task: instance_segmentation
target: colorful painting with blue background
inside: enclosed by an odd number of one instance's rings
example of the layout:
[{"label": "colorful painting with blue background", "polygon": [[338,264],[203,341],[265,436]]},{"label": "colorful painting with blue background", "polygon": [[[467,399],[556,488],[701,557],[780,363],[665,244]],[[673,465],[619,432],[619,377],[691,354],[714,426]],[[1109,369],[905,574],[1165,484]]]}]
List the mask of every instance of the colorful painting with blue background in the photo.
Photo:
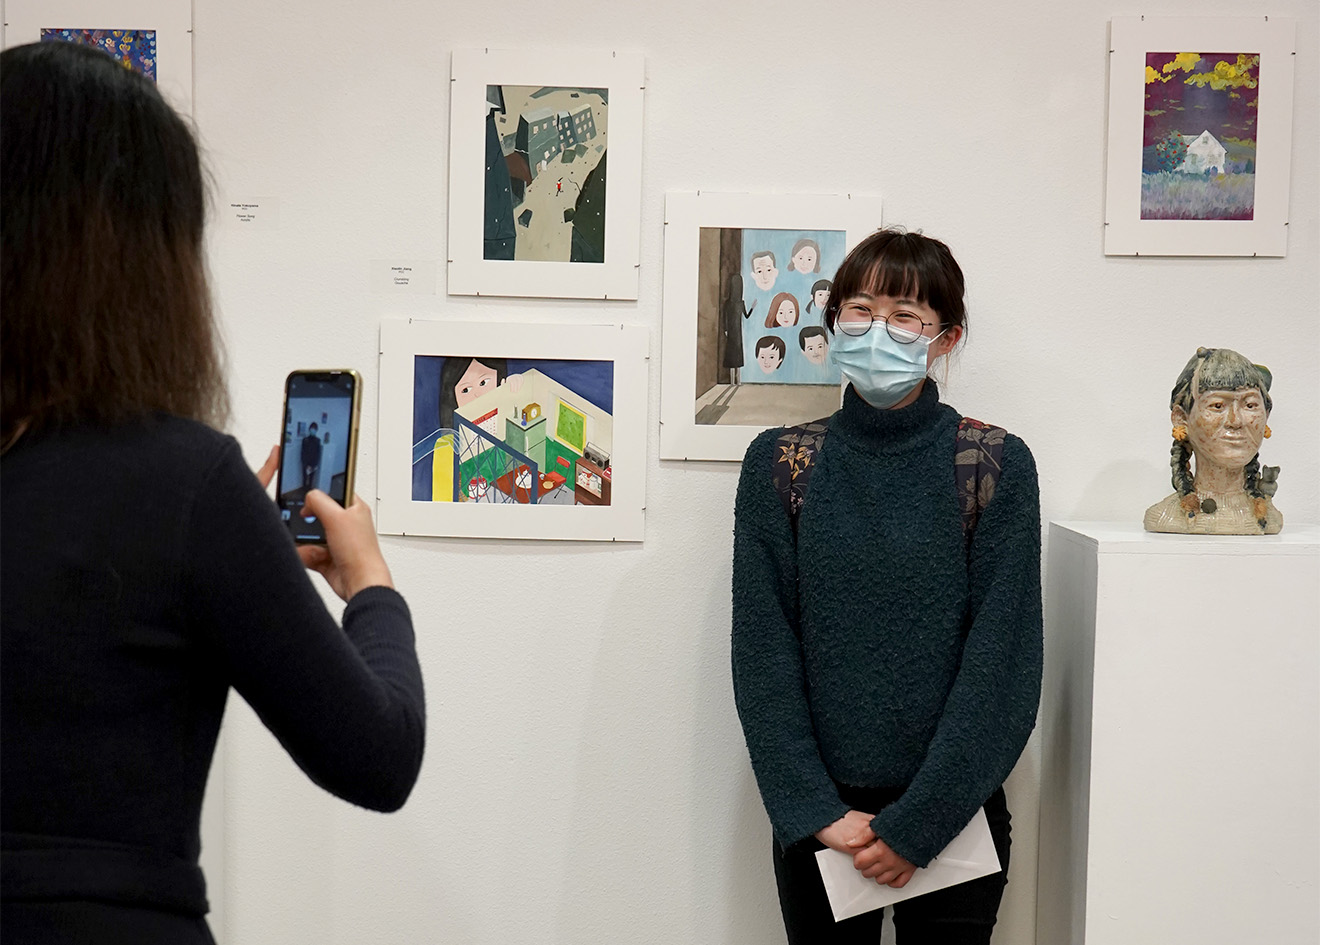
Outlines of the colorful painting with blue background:
[{"label": "colorful painting with blue background", "polygon": [[[443,425],[440,418],[442,406],[441,378],[448,356],[417,355],[414,360],[413,415],[412,497],[414,501],[430,501],[432,497],[432,464],[428,459],[430,451],[416,445],[430,443]],[[612,361],[508,358],[505,377],[535,370],[568,389],[588,403],[607,414],[613,415],[614,365]],[[468,363],[472,358],[464,356],[460,360]]]},{"label": "colorful painting with blue background", "polygon": [[153,82],[157,81],[156,30],[42,28],[40,35],[41,42],[67,42],[101,49],[124,66],[140,73]]}]

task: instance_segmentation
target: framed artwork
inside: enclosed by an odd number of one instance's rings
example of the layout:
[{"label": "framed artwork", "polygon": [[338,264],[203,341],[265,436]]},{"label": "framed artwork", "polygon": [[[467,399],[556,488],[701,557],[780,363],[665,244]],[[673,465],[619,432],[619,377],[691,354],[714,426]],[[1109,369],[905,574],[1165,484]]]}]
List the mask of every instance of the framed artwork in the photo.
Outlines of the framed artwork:
[{"label": "framed artwork", "polygon": [[1111,24],[1105,235],[1106,255],[1282,256],[1286,254],[1290,168],[1295,35],[1294,19],[1260,16],[1256,17],[1116,17]]},{"label": "framed artwork", "polygon": [[646,328],[620,325],[586,326],[388,320],[381,324],[378,528],[384,534],[508,538],[544,538],[635,541],[643,540],[648,342]]},{"label": "framed artwork", "polygon": [[614,52],[484,50],[455,50],[452,60],[449,199],[448,286],[449,294],[617,299],[637,299],[639,255],[641,157],[644,62],[641,54]]},{"label": "framed artwork", "polygon": [[666,198],[664,275],[661,455],[664,459],[741,460],[752,438],[767,428],[804,422],[831,414],[840,404],[842,378],[829,356],[830,335],[820,321],[837,269],[849,249],[881,225],[880,197],[853,195],[672,194]]},{"label": "framed artwork", "polygon": [[97,48],[156,83],[163,96],[180,113],[192,115],[192,4],[186,0],[37,0],[5,0],[4,47],[36,42],[70,42]]}]

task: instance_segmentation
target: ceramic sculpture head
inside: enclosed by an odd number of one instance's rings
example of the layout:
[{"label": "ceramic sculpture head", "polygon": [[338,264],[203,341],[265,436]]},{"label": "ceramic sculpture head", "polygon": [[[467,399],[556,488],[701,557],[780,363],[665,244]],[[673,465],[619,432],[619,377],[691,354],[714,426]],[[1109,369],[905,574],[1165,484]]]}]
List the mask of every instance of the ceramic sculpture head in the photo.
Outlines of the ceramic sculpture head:
[{"label": "ceramic sculpture head", "polygon": [[1200,348],[1177,378],[1170,399],[1173,445],[1171,451],[1172,481],[1175,493],[1147,511],[1144,524],[1148,531],[1208,534],[1276,534],[1282,527],[1282,517],[1270,501],[1276,489],[1277,467],[1260,467],[1259,452],[1262,441],[1270,435],[1267,420],[1273,404],[1269,394],[1272,378],[1270,372],[1234,351],[1222,348]]}]

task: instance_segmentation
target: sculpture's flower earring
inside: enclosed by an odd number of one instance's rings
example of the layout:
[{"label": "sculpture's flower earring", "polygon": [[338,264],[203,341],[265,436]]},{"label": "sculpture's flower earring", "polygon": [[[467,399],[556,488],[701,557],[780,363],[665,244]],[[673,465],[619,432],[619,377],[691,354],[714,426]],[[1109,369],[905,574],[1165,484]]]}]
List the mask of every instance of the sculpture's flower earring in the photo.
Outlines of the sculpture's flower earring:
[{"label": "sculpture's flower earring", "polygon": [[1172,430],[1172,435],[1175,440],[1180,441],[1185,441],[1187,438],[1187,427],[1181,424],[1173,427]]},{"label": "sculpture's flower earring", "polygon": [[1264,431],[1264,438],[1268,439],[1272,436],[1272,432],[1269,426],[1266,424]]}]

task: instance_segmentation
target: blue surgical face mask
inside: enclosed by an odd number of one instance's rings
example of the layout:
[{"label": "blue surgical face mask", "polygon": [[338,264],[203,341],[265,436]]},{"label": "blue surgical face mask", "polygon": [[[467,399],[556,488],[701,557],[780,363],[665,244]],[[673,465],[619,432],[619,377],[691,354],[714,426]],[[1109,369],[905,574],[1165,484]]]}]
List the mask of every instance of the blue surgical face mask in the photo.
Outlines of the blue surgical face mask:
[{"label": "blue surgical face mask", "polygon": [[917,334],[911,343],[901,343],[893,339],[882,322],[876,321],[865,334],[858,336],[837,332],[830,347],[831,355],[843,374],[866,402],[879,409],[891,408],[909,394],[926,376],[929,345],[936,339]]}]

